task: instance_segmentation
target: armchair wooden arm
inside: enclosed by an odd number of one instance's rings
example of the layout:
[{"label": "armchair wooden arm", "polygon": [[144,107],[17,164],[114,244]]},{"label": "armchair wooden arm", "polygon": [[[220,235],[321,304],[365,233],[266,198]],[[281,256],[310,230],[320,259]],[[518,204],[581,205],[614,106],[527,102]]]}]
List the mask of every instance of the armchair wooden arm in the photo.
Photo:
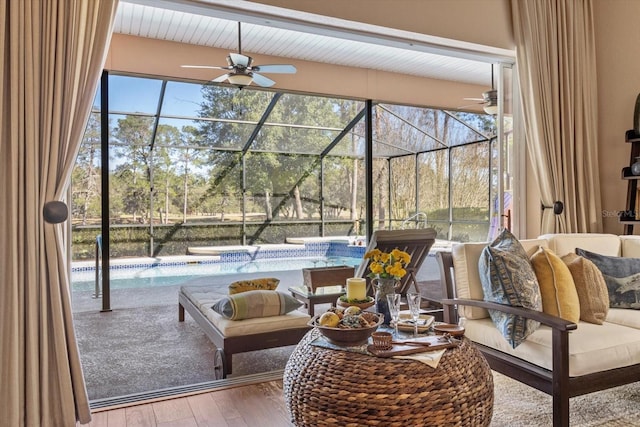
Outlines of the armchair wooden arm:
[{"label": "armchair wooden arm", "polygon": [[491,302],[481,300],[453,298],[451,299],[443,299],[442,302],[444,306],[459,306],[457,305],[471,306],[500,311],[509,314],[513,314],[537,321],[542,324],[561,331],[569,331],[577,329],[577,324],[546,313],[533,310],[522,307],[517,307]]}]

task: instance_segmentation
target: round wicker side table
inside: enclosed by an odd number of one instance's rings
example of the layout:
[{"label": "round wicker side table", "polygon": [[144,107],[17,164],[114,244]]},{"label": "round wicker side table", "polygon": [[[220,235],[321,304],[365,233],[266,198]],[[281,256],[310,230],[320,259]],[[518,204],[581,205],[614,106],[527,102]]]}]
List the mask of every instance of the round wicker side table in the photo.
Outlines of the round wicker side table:
[{"label": "round wicker side table", "polygon": [[403,427],[436,426],[489,426],[493,408],[493,377],[488,364],[478,349],[465,339],[458,347],[446,350],[436,369],[417,361],[375,357],[359,353],[336,350],[310,345],[320,334],[315,329],[307,333],[292,354],[286,366],[283,381],[285,403],[292,422],[297,427],[311,427],[334,426],[346,427],[365,426]]}]

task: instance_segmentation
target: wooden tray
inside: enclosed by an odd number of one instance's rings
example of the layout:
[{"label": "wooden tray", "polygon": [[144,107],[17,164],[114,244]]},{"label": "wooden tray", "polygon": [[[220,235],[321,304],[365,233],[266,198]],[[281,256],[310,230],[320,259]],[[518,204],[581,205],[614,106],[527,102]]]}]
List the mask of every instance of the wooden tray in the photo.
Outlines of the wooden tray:
[{"label": "wooden tray", "polygon": [[[406,322],[411,319],[411,313],[407,310],[402,310],[399,314],[398,330],[413,332],[414,330],[414,325],[411,323]],[[424,314],[420,314],[419,319],[425,323],[423,324],[418,324],[418,333],[427,332],[435,320],[435,316]]]},{"label": "wooden tray", "polygon": [[427,342],[430,345],[393,344],[391,349],[383,350],[375,349],[372,344],[367,346],[368,351],[375,356],[380,357],[389,357],[419,353],[439,350],[458,346],[459,341],[455,339],[445,339],[443,340],[441,336],[429,336],[427,337],[422,337],[407,341]]},{"label": "wooden tray", "polygon": [[442,334],[447,333],[454,337],[458,337],[464,335],[465,331],[464,327],[454,324],[443,323],[439,323],[434,325],[434,330],[438,333]]}]

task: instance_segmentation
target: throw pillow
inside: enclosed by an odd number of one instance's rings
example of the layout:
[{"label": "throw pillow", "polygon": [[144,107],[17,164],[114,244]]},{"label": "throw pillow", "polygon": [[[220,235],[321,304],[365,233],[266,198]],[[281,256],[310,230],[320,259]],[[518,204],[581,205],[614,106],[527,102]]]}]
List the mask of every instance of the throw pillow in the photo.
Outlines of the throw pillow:
[{"label": "throw pillow", "polygon": [[[479,272],[484,295],[484,300],[514,306],[523,307],[542,312],[542,304],[539,286],[527,253],[515,236],[505,229],[491,244],[484,248],[479,260]],[[495,310],[488,310],[493,322],[514,349],[540,326],[539,322],[519,316],[505,313]]]},{"label": "throw pillow", "polygon": [[556,316],[574,323],[578,323],[580,319],[580,303],[573,278],[569,269],[559,256],[548,249],[541,246],[531,258],[531,262],[539,285],[542,299],[543,312]]},{"label": "throw pillow", "polygon": [[610,307],[615,308],[623,308],[640,309],[640,303],[636,298],[636,291],[640,291],[640,258],[631,258],[608,256],[602,255],[577,248],[575,253],[592,261],[602,273],[606,281],[609,297]]},{"label": "throw pillow", "polygon": [[255,290],[275,290],[280,282],[278,278],[258,278],[260,279],[255,279],[239,281],[234,282],[229,285],[229,295]]},{"label": "throw pillow", "polygon": [[603,274],[593,262],[585,258],[574,253],[570,253],[563,256],[562,260],[567,266],[570,271],[574,281],[579,300],[580,308],[580,320],[602,325],[608,313],[609,303],[609,297],[606,283]]},{"label": "throw pillow", "polygon": [[259,290],[255,290],[227,296],[216,302],[211,308],[224,317],[231,320],[238,320],[261,317],[265,317],[283,315],[292,311],[300,307],[302,303],[289,295],[278,291]]}]

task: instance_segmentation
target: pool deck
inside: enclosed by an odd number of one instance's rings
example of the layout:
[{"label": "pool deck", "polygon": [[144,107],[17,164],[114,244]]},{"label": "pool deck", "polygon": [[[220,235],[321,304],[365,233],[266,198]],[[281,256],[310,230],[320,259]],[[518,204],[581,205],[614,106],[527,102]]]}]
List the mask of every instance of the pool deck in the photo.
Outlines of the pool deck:
[{"label": "pool deck", "polygon": [[[112,309],[126,309],[161,305],[178,304],[178,292],[181,285],[227,285],[237,280],[243,280],[264,277],[275,277],[281,280],[277,289],[286,292],[290,286],[298,286],[303,283],[301,270],[284,271],[208,276],[198,276],[186,281],[180,285],[139,288],[112,289],[110,301]],[[76,291],[71,294],[73,312],[98,311],[102,310],[102,298],[94,298],[94,291]]]}]

